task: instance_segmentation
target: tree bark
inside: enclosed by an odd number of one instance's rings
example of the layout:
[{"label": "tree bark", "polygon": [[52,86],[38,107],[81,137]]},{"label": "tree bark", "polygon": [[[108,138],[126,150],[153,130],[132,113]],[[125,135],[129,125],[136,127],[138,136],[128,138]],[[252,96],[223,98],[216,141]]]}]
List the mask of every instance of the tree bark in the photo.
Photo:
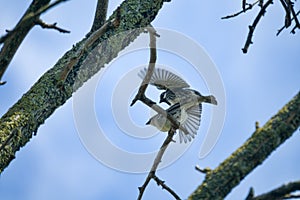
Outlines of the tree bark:
[{"label": "tree bark", "polygon": [[[87,34],[87,38],[83,39],[75,45],[59,59],[52,69],[46,72],[18,102],[10,108],[6,114],[0,119],[0,174],[4,170],[15,157],[16,152],[27,143],[30,139],[37,131],[40,125],[44,123],[47,118],[59,107],[65,103],[79,87],[101,69],[107,63],[117,56],[119,52],[132,42],[144,29],[139,29],[129,32],[123,32],[134,29],[148,26],[154,19],[163,5],[164,0],[145,0],[142,4],[136,0],[125,0],[119,7],[120,21],[117,27],[113,29],[109,29],[102,34],[100,38],[93,42],[93,46],[98,48],[90,48],[86,49],[87,45],[90,41],[89,38],[94,36],[92,33]],[[59,78],[62,72],[70,65],[73,66],[66,77],[63,81]],[[117,12],[115,11],[107,22],[113,20],[116,16]],[[97,53],[97,55],[91,58],[87,57],[93,53]],[[113,39],[118,33],[118,38]],[[74,60],[79,61],[73,64]],[[63,84],[58,87],[58,83]]]},{"label": "tree bark", "polygon": [[3,47],[1,48],[0,55],[0,82],[3,75],[11,61],[17,50],[24,39],[30,30],[34,27],[35,23],[35,21],[39,19],[40,15],[34,15],[38,10],[47,5],[50,1],[51,0],[34,0],[29,7],[21,19],[13,30],[9,31],[8,32],[5,37],[2,37]]},{"label": "tree bark", "polygon": [[224,161],[215,169],[208,172],[202,184],[193,192],[189,198],[190,200],[207,199],[223,199],[233,188],[239,184],[242,179],[246,177],[249,173],[264,161],[272,152],[289,138],[298,128],[300,124],[300,92],[261,128],[258,127],[251,137],[229,157]]}]

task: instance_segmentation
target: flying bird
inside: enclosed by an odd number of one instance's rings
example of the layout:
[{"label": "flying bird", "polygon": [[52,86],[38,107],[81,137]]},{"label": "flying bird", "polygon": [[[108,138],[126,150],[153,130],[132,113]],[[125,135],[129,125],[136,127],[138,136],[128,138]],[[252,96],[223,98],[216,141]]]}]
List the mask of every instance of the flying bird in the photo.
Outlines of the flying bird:
[{"label": "flying bird", "polygon": [[[212,104],[217,105],[216,98],[212,95],[204,96],[199,92],[195,90],[188,88],[191,86],[187,82],[177,75],[165,69],[159,68],[155,68],[152,76],[150,80],[149,84],[156,86],[160,90],[166,90],[161,93],[159,103],[165,102],[169,105],[173,105],[179,103],[187,108],[202,103],[208,103]],[[148,69],[144,68],[137,75],[144,80],[147,70]]]},{"label": "flying bird", "polygon": [[[155,68],[150,80],[149,84],[156,86],[160,90],[164,90],[160,95],[159,103],[166,103],[171,106],[166,110],[169,113],[179,122],[182,129],[179,129],[180,142],[184,141],[185,142],[190,141],[196,135],[200,125],[202,108],[202,103],[209,103],[214,105],[218,105],[216,99],[213,95],[204,96],[199,92],[193,89],[189,89],[190,85],[187,82],[177,75],[165,69],[159,68]],[[157,114],[150,119],[146,124],[152,125],[164,132],[169,131],[172,125],[170,121],[165,118],[162,114]],[[147,72],[147,68],[143,68],[138,74],[140,78],[144,79]]]},{"label": "flying bird", "polygon": [[[180,123],[179,131],[179,135],[180,143],[184,142],[186,143],[194,138],[197,133],[198,128],[199,129],[201,117],[201,104],[198,106],[193,106],[187,109],[183,109],[180,105],[181,104],[177,103],[167,109],[166,112],[168,113],[176,120]],[[150,118],[148,122],[145,124],[150,125],[151,125],[163,132],[168,132],[172,127],[172,123],[165,117],[161,114],[159,113]]]}]

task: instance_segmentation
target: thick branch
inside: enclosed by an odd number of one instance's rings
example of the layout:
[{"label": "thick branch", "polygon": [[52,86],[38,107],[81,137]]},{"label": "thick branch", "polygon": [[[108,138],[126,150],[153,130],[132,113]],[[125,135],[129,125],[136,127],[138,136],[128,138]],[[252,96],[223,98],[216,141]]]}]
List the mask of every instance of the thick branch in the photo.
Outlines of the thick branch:
[{"label": "thick branch", "polygon": [[[295,197],[290,194],[297,191],[300,191],[300,181],[295,181],[297,182],[291,182],[287,184],[285,184],[271,191],[255,197],[248,197],[247,200],[261,200],[278,199],[287,199],[291,197],[291,196]],[[254,194],[253,189],[251,189],[252,193],[253,196]],[[299,196],[298,197],[299,199]]]},{"label": "thick branch", "polygon": [[[132,30],[130,29],[148,26],[155,17],[163,4],[163,0],[145,0],[142,5],[140,1],[130,0],[126,0],[120,5],[121,15],[121,21],[119,26],[115,29],[111,29],[106,32],[93,44],[96,48],[90,48],[82,53],[82,49],[85,47],[88,37],[79,42],[61,58],[57,62],[54,67],[45,73],[32,87],[0,120],[0,140],[1,144],[0,155],[0,172],[3,171],[14,157],[16,152],[29,141],[32,136],[51,114],[59,107],[64,104],[79,87],[101,69],[107,63],[117,56],[119,52],[132,42],[144,29],[138,29]],[[64,91],[57,87],[60,74],[64,69],[76,56],[80,57],[76,65],[70,72],[63,84]],[[108,20],[110,21],[116,17],[116,11]]]},{"label": "thick branch", "polygon": [[96,11],[93,24],[91,30],[91,32],[93,32],[101,27],[105,22],[107,15],[108,4],[108,0],[98,0],[97,3]]},{"label": "thick branch", "polygon": [[189,198],[190,199],[223,199],[234,187],[240,183],[240,181],[265,160],[272,152],[289,138],[300,126],[300,91],[299,93],[288,103],[274,116],[262,127],[257,129],[249,139],[228,158],[224,161],[215,169],[207,173],[205,180],[203,182]]}]

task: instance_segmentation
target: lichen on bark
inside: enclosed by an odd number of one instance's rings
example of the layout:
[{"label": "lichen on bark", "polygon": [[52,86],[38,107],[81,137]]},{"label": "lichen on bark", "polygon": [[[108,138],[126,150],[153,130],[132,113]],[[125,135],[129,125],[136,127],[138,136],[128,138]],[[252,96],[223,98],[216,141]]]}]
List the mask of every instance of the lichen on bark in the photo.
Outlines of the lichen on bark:
[{"label": "lichen on bark", "polygon": [[216,168],[206,175],[205,179],[201,185],[197,188],[189,198],[190,200],[199,199],[222,199],[247,175],[256,167],[260,165],[270,154],[290,137],[298,128],[300,124],[300,91],[299,93],[275,115],[262,127],[257,129],[248,140],[229,157]]},{"label": "lichen on bark", "polygon": [[[101,69],[107,63],[117,56],[120,51],[130,44],[143,30],[134,28],[139,28],[148,26],[156,16],[163,4],[163,0],[147,0],[142,2],[135,0],[125,0],[119,7],[121,16],[119,25],[116,28],[107,30],[92,46],[96,48],[83,49],[87,40],[92,34],[91,32],[83,39],[75,45],[58,60],[54,67],[47,71],[18,102],[14,105],[8,111],[0,120],[0,153],[1,157],[0,162],[0,173],[4,170],[15,156],[16,152],[29,141],[32,136],[45,121],[55,110],[66,102],[79,87]],[[62,86],[58,87],[58,79],[59,75],[70,62],[72,62],[72,58],[79,56],[78,61],[68,75]],[[89,57],[93,49],[97,49],[97,55],[93,58]],[[116,10],[108,20],[109,21],[115,18]],[[97,59],[97,63],[89,62],[88,59]],[[128,34],[121,34],[132,29],[135,29]],[[117,35],[119,36],[115,39],[112,38]]]}]

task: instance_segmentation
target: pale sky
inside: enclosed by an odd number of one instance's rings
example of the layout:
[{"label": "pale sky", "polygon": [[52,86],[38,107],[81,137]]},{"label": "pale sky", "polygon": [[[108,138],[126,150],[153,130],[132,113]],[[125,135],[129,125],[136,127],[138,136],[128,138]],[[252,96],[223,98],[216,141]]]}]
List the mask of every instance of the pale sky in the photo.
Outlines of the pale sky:
[{"label": "pale sky", "polygon": [[[210,1],[173,1],[165,4],[154,21],[152,26],[170,30],[185,36],[202,48],[213,63],[222,81],[225,95],[223,100],[221,93],[215,94],[226,110],[223,127],[220,132],[217,142],[208,155],[200,159],[199,152],[211,122],[215,124],[212,106],[204,105],[201,127],[193,143],[170,165],[157,172],[158,176],[162,179],[185,200],[203,180],[204,176],[193,169],[195,165],[214,168],[248,139],[255,129],[255,121],[259,121],[261,126],[295,95],[299,90],[300,81],[299,76],[300,72],[299,65],[300,40],[299,33],[292,35],[286,29],[276,38],[276,32],[284,23],[284,13],[278,1],[271,5],[255,31],[253,39],[254,44],[250,46],[248,54],[244,55],[241,51],[248,33],[248,27],[258,12],[257,8],[246,14],[230,20],[221,20],[222,16],[241,10],[241,3],[228,1],[221,4]],[[17,153],[16,157],[0,176],[0,195],[2,199],[11,200],[20,199],[24,200],[81,199],[97,200],[102,199],[136,199],[138,195],[138,187],[142,185],[147,175],[146,173],[123,172],[99,162],[91,152],[82,142],[76,125],[74,109],[74,99],[70,99],[51,116],[39,129],[37,135],[33,137],[29,143]],[[92,23],[96,1],[87,1],[71,0],[54,8],[41,17],[47,23],[57,22],[59,26],[71,31],[71,34],[62,34],[52,30],[46,30],[36,27],[31,31],[22,44],[3,78],[8,83],[0,88],[0,114],[2,115],[37,81],[40,76],[54,65],[59,58],[77,42],[81,40],[89,30]],[[111,99],[103,97],[114,95],[109,93],[113,88],[103,87],[106,83],[119,81],[133,69],[148,63],[148,51],[136,51],[119,58],[109,65],[106,78],[101,79],[104,83],[98,84],[94,94],[95,103],[93,107],[98,121],[110,135],[106,135],[114,145],[128,152],[143,153],[150,153],[158,149],[165,137],[164,133],[158,133],[151,137],[138,139],[122,132],[120,126],[113,117],[115,106]],[[254,188],[257,195],[289,182],[300,179],[299,166],[299,132],[297,132],[282,145],[260,166],[249,175],[225,199],[238,199],[246,197],[250,188]],[[207,95],[215,81],[205,77],[210,84],[203,80],[199,81],[193,71],[182,70],[182,66],[188,66],[190,62],[163,51],[158,51],[158,62],[173,68],[187,78],[192,87]],[[6,29],[12,29],[32,1],[20,2],[15,0],[9,1],[0,0],[2,7],[0,14],[0,34],[4,34]],[[143,128],[143,124],[152,113],[140,103],[133,107],[127,108],[131,118],[139,126]],[[144,195],[144,200],[157,199],[172,199],[174,198],[151,181]],[[128,160],[111,153],[111,158],[122,166]],[[121,1],[110,1],[109,14],[113,11]],[[193,55],[195,51],[187,49],[187,55]],[[152,96],[159,94],[152,87]],[[129,163],[133,166],[138,166],[144,163]],[[175,39],[174,43],[179,45],[180,41]],[[163,35],[158,40],[164,40]],[[176,149],[168,153],[175,153]],[[180,45],[184,48],[186,43]]]}]

